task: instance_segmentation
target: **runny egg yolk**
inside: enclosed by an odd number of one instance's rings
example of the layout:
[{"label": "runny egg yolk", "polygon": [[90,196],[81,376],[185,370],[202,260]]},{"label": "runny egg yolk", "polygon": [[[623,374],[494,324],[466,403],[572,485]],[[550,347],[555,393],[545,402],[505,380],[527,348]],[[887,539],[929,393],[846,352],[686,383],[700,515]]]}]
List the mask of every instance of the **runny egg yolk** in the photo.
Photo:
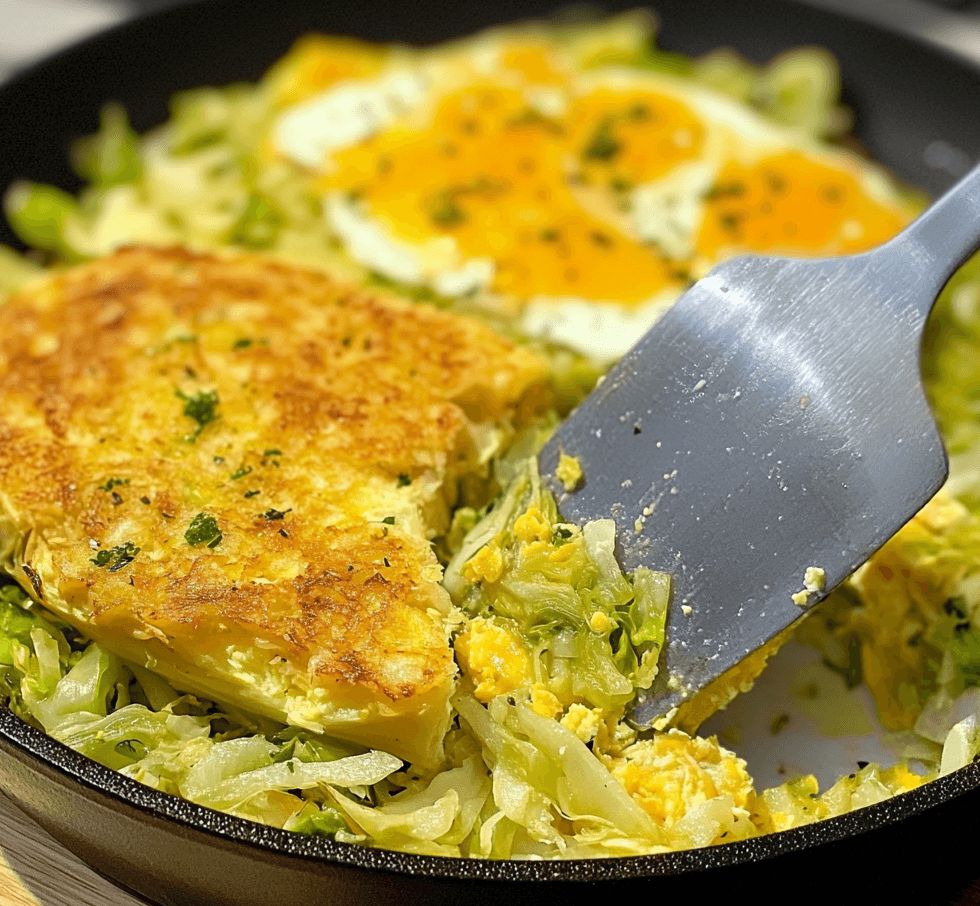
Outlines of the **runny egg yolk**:
[{"label": "runny egg yolk", "polygon": [[[865,251],[897,234],[906,217],[897,204],[877,198],[849,168],[797,151],[782,151],[776,138],[760,160],[756,126],[744,125],[745,139],[757,144],[753,159],[738,151],[742,126],[731,123],[717,129],[709,115],[654,85],[602,84],[576,94],[562,69],[537,43],[511,45],[500,60],[506,78],[479,77],[468,64],[458,72],[460,88],[435,100],[425,123],[406,118],[355,144],[335,151],[319,179],[319,188],[359,199],[366,213],[394,237],[423,251],[429,243],[449,237],[459,257],[493,262],[490,290],[517,298],[571,298],[638,306],[666,291],[679,293],[691,278],[730,255],[744,251],[819,256]],[[684,254],[632,222],[633,189],[673,179],[681,166],[702,161],[714,170],[709,183],[677,190],[681,196],[696,193],[695,241]],[[304,78],[319,82],[336,75],[315,53],[306,62]],[[344,67],[351,54],[338,53],[336,66]],[[551,103],[540,103],[541,92],[551,91]],[[669,205],[655,217],[675,217]]]},{"label": "runny egg yolk", "polygon": [[[692,144],[697,129],[685,127],[681,150],[671,145],[672,159],[657,154],[668,142],[652,140],[648,134],[663,131],[666,117],[650,111],[667,109],[661,97],[643,102],[636,92],[585,100],[560,117],[545,116],[531,107],[521,91],[485,84],[443,98],[429,127],[421,131],[397,127],[335,155],[336,170],[325,178],[325,187],[353,191],[368,203],[371,213],[403,239],[421,243],[440,235],[450,235],[466,258],[490,257],[495,263],[494,290],[526,297],[566,295],[640,303],[668,285],[681,285],[687,277],[669,259],[629,236],[623,223],[618,222],[614,194],[618,186],[662,173],[677,157],[697,153]],[[593,206],[593,189],[602,194],[612,216],[599,216],[603,202]]]},{"label": "runny egg yolk", "polygon": [[597,90],[575,102],[569,116],[573,147],[580,150],[586,182],[619,191],[662,176],[679,163],[699,157],[703,150],[704,127],[687,106],[676,100],[644,90],[626,91],[606,88]]},{"label": "runny egg yolk", "polygon": [[708,199],[697,246],[703,254],[716,258],[721,254],[739,251],[786,253],[803,250],[816,255],[841,255],[868,250],[890,239],[901,230],[905,222],[899,210],[873,199],[852,174],[813,160],[797,152],[790,152],[766,159],[750,167],[729,163],[722,171]]}]

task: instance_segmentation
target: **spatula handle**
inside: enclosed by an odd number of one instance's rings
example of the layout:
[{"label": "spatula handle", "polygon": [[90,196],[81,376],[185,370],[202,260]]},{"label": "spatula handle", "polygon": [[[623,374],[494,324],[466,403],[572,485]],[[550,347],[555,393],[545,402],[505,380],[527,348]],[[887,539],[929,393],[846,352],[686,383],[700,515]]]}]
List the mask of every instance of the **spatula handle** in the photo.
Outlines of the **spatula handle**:
[{"label": "spatula handle", "polygon": [[980,248],[980,164],[976,164],[964,177],[898,236],[879,249],[901,268],[912,270],[911,274],[906,273],[907,278],[915,282],[928,281],[929,287],[922,286],[921,317],[925,320],[942,288],[959,267]]}]

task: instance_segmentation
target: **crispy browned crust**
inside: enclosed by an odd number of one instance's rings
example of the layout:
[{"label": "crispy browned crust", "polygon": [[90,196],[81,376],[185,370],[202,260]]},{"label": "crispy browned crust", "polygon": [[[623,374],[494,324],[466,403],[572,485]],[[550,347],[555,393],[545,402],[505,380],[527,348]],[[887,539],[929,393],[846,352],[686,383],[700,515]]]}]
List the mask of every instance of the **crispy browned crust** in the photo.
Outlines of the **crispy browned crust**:
[{"label": "crispy browned crust", "polygon": [[[26,544],[17,578],[35,597],[64,612],[111,648],[113,638],[156,637],[177,651],[256,645],[307,670],[315,686],[339,691],[345,701],[405,702],[447,682],[455,670],[443,620],[448,604],[430,546],[432,500],[452,494],[456,478],[478,468],[469,431],[473,421],[510,421],[526,392],[545,378],[543,362],[474,321],[336,283],[327,276],[253,256],[226,258],[136,247],[66,272],[11,298],[0,312],[0,488],[8,521]],[[215,519],[223,537],[215,547],[189,544],[184,532],[201,512]],[[218,397],[213,420],[202,423],[184,412],[188,400],[213,390]],[[130,563],[97,565],[98,553],[127,545],[140,549]]]}]

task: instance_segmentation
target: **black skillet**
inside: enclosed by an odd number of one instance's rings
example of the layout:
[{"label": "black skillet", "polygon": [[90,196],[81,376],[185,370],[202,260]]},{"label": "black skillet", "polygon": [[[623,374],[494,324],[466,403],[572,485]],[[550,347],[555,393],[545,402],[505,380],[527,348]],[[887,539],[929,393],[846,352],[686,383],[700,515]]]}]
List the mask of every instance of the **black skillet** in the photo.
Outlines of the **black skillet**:
[{"label": "black skillet", "polygon": [[[157,793],[81,757],[0,708],[0,788],[62,843],[101,873],[156,903],[243,906],[327,903],[526,904],[574,895],[643,903],[667,897],[740,902],[980,903],[980,859],[973,836],[980,812],[980,765],[975,764],[902,796],[842,817],[779,834],[703,850],[636,858],[570,862],[493,862],[422,857],[350,846],[262,827]],[[354,34],[377,40],[422,43],[461,36],[485,26],[545,13],[554,3],[513,0],[468,5],[426,0],[406,3],[365,0],[348,4],[295,0],[187,4],[124,26],[59,54],[0,90],[0,191],[16,178],[32,178],[71,189],[78,185],[67,164],[70,141],[95,130],[103,101],[121,100],[139,130],[165,119],[167,98],[178,89],[257,78],[306,30]],[[963,162],[980,159],[980,68],[899,33],[788,0],[660,0],[661,47],[695,55],[725,44],[760,62],[793,45],[816,44],[830,48],[842,63],[845,101],[857,114],[857,135],[870,151],[905,178],[935,193],[951,184]],[[17,244],[5,226],[0,225],[0,241]]]}]

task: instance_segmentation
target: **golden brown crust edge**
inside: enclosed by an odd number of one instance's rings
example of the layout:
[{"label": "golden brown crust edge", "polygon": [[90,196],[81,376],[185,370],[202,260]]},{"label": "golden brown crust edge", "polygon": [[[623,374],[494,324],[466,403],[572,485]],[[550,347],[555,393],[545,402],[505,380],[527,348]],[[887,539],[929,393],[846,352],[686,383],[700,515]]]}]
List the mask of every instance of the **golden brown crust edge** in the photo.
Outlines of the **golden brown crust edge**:
[{"label": "golden brown crust edge", "polygon": [[[356,739],[362,723],[375,746],[390,724],[395,753],[414,760],[434,757],[406,740],[403,724],[422,712],[444,730],[455,668],[445,629],[449,604],[429,542],[461,476],[480,470],[471,436],[475,421],[510,424],[528,392],[545,381],[545,363],[476,321],[352,288],[323,274],[255,256],[198,255],[179,249],[132,248],[68,271],[12,297],[0,312],[0,497],[8,531],[8,567],[31,594],[97,640],[129,657],[145,649],[161,665],[181,664],[192,690],[206,695],[207,671],[238,663],[238,689],[257,670],[289,692],[282,717]],[[261,704],[263,690],[243,689],[244,704]],[[430,725],[425,745],[441,732]]]}]

